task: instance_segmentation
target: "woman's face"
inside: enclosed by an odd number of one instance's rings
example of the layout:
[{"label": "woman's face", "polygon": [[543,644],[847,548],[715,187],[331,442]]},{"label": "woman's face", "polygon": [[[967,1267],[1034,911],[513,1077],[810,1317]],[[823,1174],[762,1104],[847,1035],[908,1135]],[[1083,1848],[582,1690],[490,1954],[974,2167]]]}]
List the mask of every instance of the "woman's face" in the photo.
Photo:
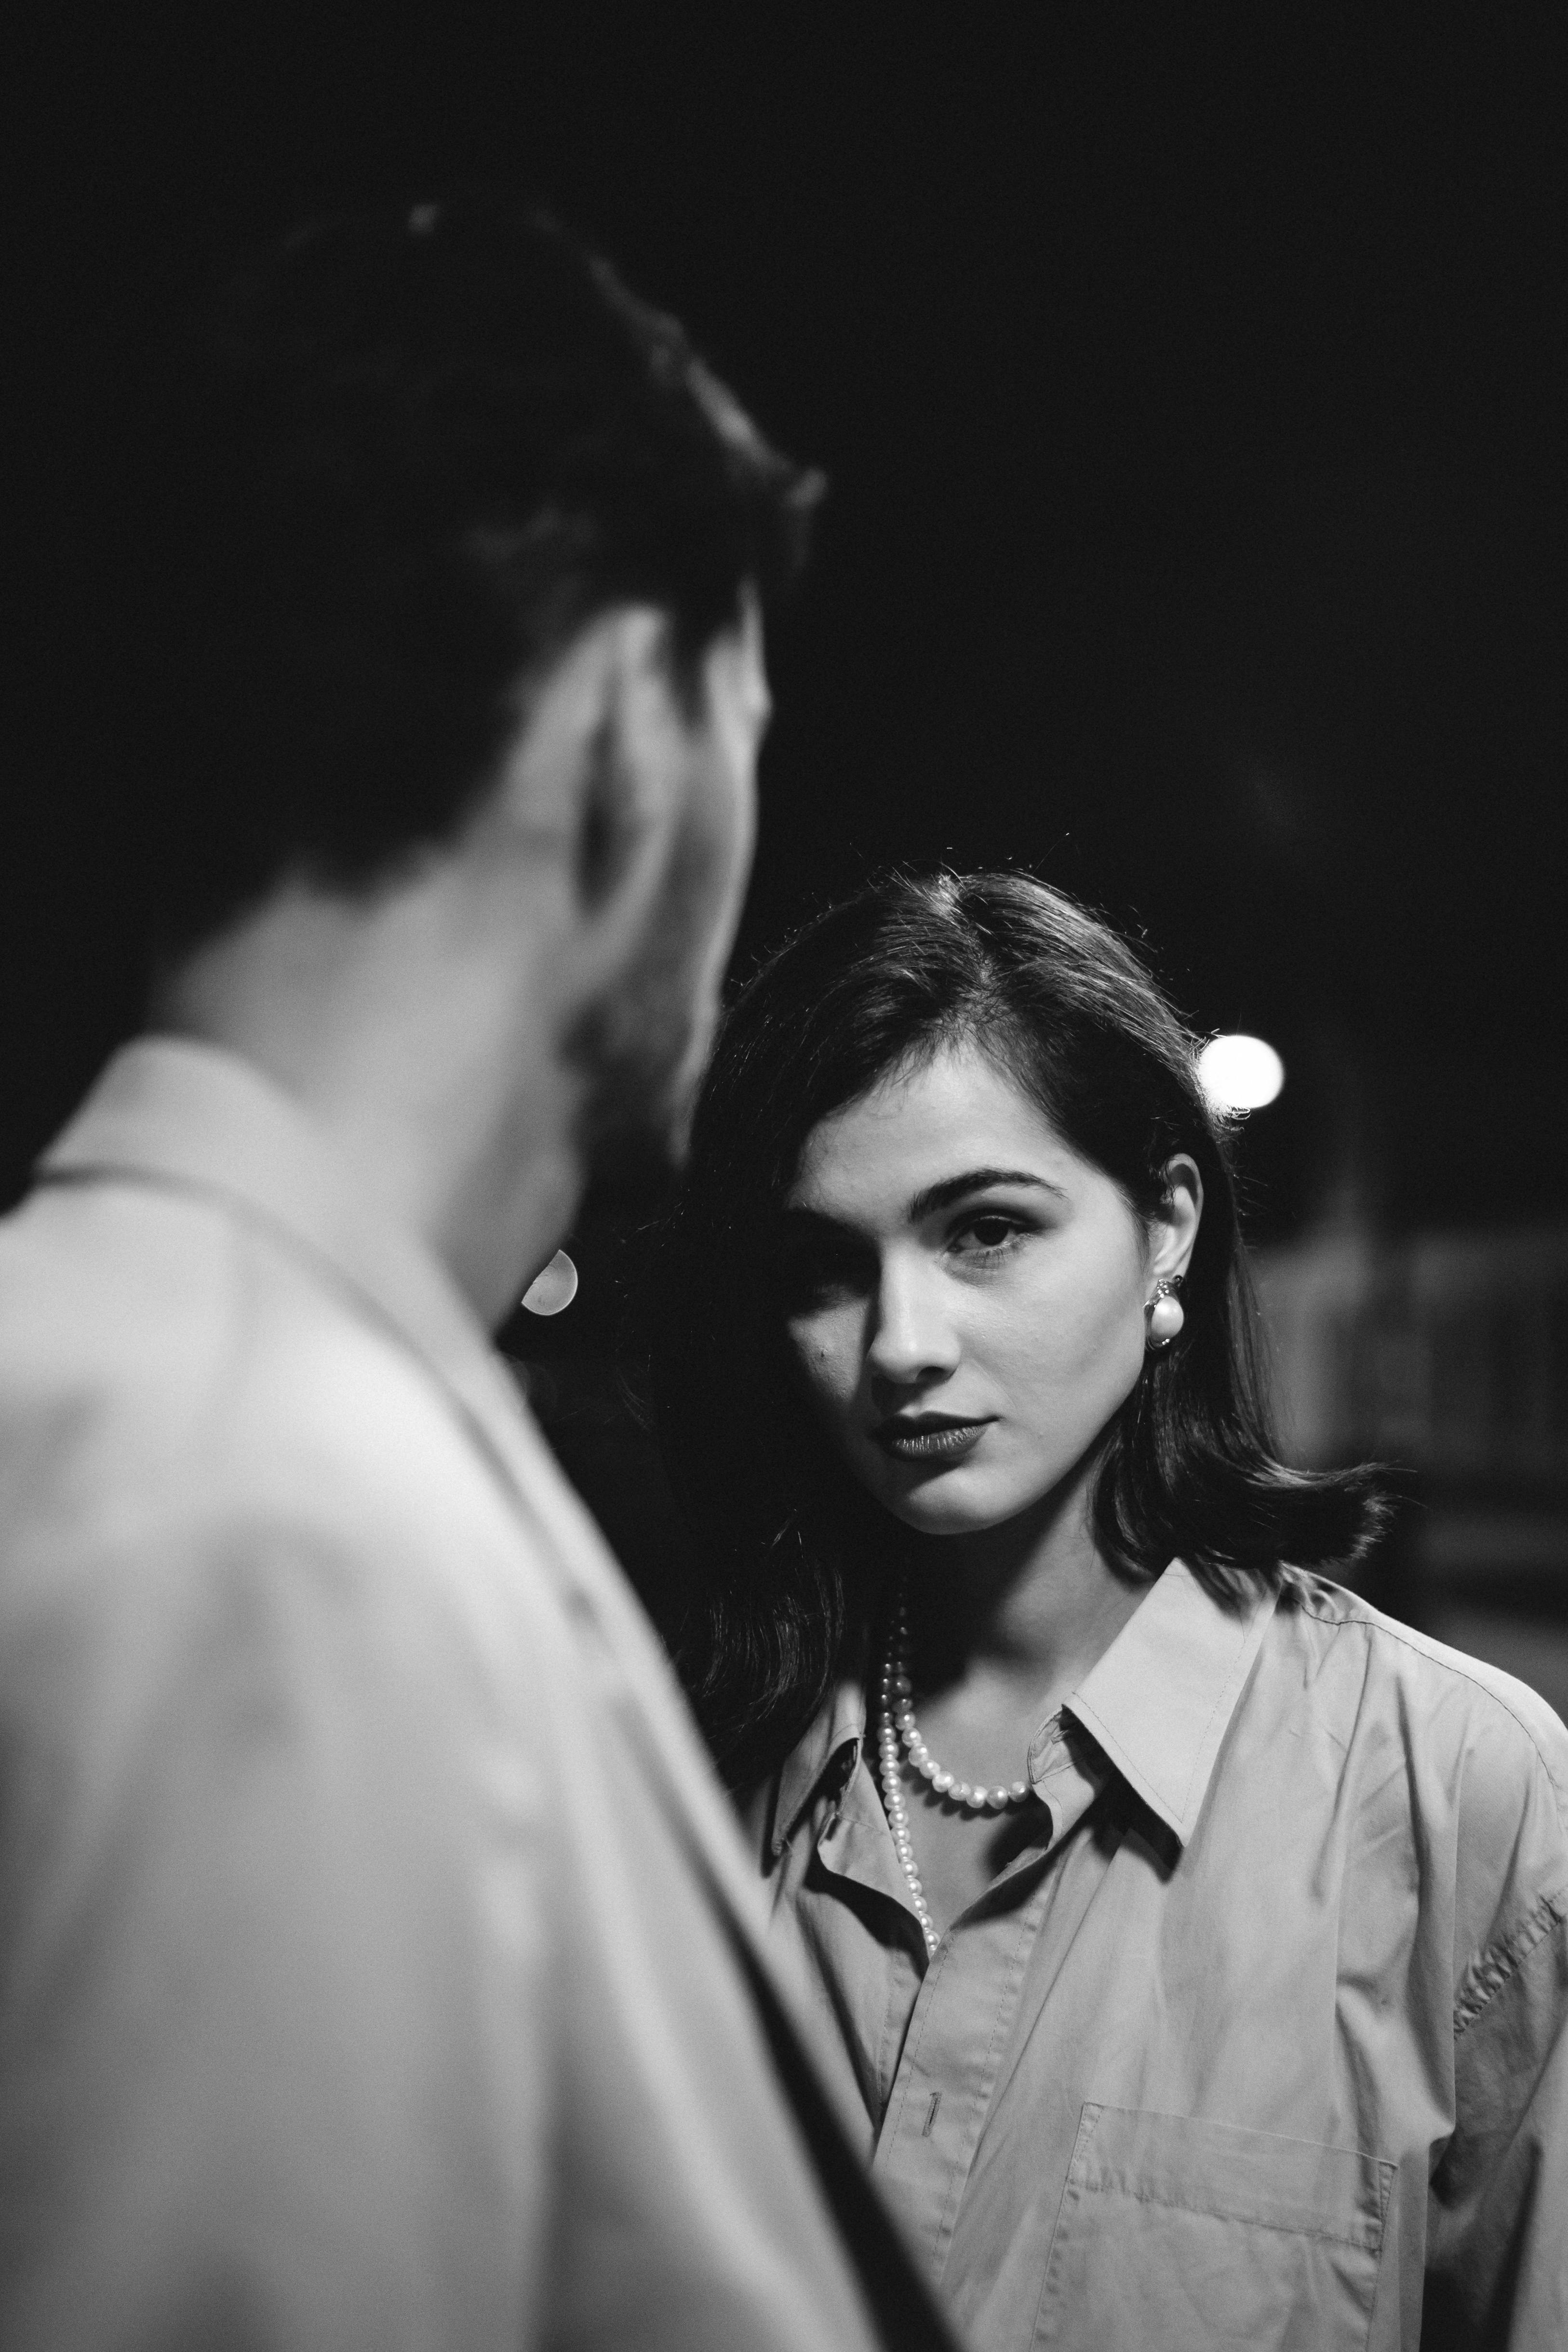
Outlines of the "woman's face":
[{"label": "woman's face", "polygon": [[893,1077],[821,1122],[809,1137],[784,1214],[787,1328],[808,1391],[851,1468],[873,1496],[910,1527],[930,1534],[965,1534],[1000,1525],[1051,1494],[1081,1461],[1137,1382],[1145,1356],[1145,1306],[1158,1279],[1185,1272],[1196,1234],[1202,1191],[1191,1161],[1174,1160],[1169,1212],[1147,1228],[1113,1181],[1066,1145],[1041,1110],[974,1046],[955,1046],[913,1074]]}]

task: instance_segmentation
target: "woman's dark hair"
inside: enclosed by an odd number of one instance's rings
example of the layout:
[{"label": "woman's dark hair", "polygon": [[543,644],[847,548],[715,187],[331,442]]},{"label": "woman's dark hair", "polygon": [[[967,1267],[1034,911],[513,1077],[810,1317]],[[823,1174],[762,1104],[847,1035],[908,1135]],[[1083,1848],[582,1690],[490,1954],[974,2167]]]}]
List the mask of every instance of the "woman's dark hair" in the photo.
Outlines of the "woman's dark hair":
[{"label": "woman's dark hair", "polygon": [[756,1784],[789,1753],[864,1632],[904,1532],[838,1463],[791,1374],[776,1270],[780,1211],[810,1130],[893,1071],[919,1066],[949,1043],[971,1042],[1038,1103],[1064,1140],[1116,1182],[1140,1217],[1160,1209],[1172,1155],[1189,1154],[1203,1178],[1204,1215],[1182,1295],[1186,1319],[1174,1346],[1155,1354],[1109,1431],[1092,1501],[1098,1544],[1120,1574],[1149,1580],[1177,1554],[1223,1602],[1282,1568],[1350,1562],[1371,1545],[1385,1511],[1370,1471],[1303,1474],[1276,1459],[1258,1375],[1254,1327],[1226,1139],[1197,1078],[1195,1042],[1135,955],[1110,929],[1062,895],[1019,873],[885,878],[810,923],[757,971],[727,1017],[695,1116],[687,1181],[654,1262],[651,1360],[655,1424],[697,1548],[697,1583],[681,1647],[682,1672],[721,1767],[734,1787]]}]

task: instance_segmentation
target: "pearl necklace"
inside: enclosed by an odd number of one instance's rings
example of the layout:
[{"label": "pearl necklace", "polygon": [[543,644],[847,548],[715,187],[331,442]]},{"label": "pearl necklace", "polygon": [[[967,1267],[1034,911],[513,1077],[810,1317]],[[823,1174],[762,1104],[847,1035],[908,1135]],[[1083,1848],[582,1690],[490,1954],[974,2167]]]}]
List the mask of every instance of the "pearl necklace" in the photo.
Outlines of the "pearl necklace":
[{"label": "pearl necklace", "polygon": [[904,1763],[927,1782],[936,1796],[973,1812],[1004,1812],[1030,1796],[1026,1780],[991,1787],[965,1782],[936,1762],[921,1736],[913,1706],[908,1617],[905,1594],[902,1585],[896,1601],[887,1653],[882,1674],[878,1737],[881,1783],[890,1829],[929,1958],[935,1956],[941,1939],[935,1927],[915,1861],[907,1805],[902,1785]]}]

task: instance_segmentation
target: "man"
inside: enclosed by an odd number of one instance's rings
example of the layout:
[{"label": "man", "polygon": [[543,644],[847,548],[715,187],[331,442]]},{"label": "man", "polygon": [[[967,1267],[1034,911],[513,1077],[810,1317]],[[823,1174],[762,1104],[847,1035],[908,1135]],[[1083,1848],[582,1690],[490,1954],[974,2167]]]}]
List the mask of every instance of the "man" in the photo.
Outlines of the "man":
[{"label": "man", "polygon": [[321,226],[256,257],[144,337],[157,362],[127,388],[141,467],[113,529],[114,625],[94,652],[112,667],[155,960],[148,1028],[105,1071],[0,1235],[0,2333],[9,2352],[145,2347],[834,2347],[945,2341],[823,2105],[765,1960],[727,1822],[648,1630],[484,1339],[557,1245],[589,1172],[622,1153],[678,1148],[752,849],[754,756],[767,713],[761,604],[795,561],[811,485],[768,447],[684,341],[556,229],[498,201]]}]

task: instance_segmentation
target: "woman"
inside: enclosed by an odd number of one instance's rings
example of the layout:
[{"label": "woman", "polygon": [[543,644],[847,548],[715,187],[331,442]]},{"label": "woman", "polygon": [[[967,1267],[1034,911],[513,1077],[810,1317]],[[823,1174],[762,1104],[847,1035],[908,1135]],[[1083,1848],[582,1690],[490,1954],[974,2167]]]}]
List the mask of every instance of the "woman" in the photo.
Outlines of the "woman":
[{"label": "woman", "polygon": [[1193,1043],[1129,949],[1078,907],[1024,877],[885,881],[813,923],[755,977],[728,1019],[696,1118],[689,1187],[662,1260],[654,1394],[667,1454],[699,1538],[704,1577],[682,1662],[767,1883],[778,1937],[807,1974],[828,2069],[863,2124],[870,2161],[980,2352],[1131,2347],[1568,2343],[1567,1735],[1524,1686],[1398,1627],[1319,1572],[1364,1552],[1382,1514],[1369,1473],[1304,1476],[1273,1458],[1254,1375],[1226,1142],[1196,1080]]}]

